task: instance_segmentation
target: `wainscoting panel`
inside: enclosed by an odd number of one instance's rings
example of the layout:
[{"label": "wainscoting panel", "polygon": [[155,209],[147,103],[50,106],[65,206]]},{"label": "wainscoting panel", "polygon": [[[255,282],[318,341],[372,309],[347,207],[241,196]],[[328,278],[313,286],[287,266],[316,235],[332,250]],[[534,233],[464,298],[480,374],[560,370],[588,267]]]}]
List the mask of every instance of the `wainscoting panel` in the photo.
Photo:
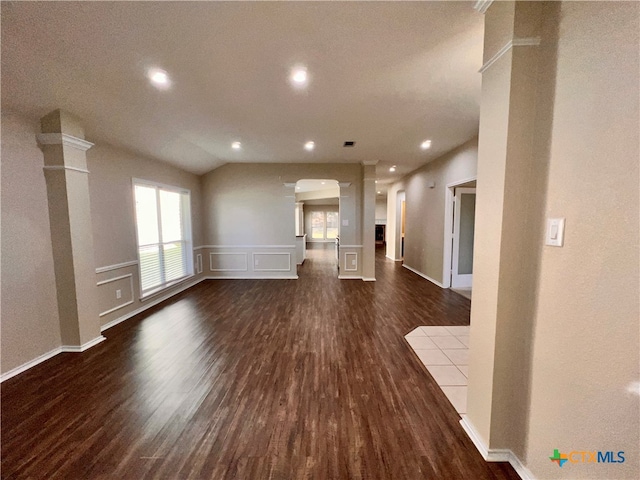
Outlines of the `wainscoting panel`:
[{"label": "wainscoting panel", "polygon": [[115,276],[97,282],[99,303],[99,316],[102,317],[134,303],[134,285],[132,272]]},{"label": "wainscoting panel", "polygon": [[248,258],[246,252],[210,252],[210,271],[215,272],[248,272]]},{"label": "wainscoting panel", "polygon": [[291,254],[287,252],[282,253],[280,252],[253,252],[253,270],[256,272],[291,272]]}]

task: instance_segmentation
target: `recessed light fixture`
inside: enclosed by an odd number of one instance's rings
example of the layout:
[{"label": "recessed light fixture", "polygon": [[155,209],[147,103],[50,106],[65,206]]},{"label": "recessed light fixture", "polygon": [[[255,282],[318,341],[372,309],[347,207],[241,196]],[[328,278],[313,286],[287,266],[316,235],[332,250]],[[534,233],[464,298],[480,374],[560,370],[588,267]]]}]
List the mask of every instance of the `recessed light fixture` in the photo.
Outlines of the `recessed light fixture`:
[{"label": "recessed light fixture", "polygon": [[299,66],[292,69],[291,73],[290,78],[291,83],[296,87],[303,87],[307,85],[308,81],[308,75],[306,67],[301,67]]},{"label": "recessed light fixture", "polygon": [[395,172],[396,171],[396,167],[394,164],[393,166],[389,168],[390,173],[391,172]]},{"label": "recessed light fixture", "polygon": [[307,141],[304,146],[305,150],[310,151],[314,149],[315,147],[315,143],[312,141]]},{"label": "recessed light fixture", "polygon": [[231,147],[236,150],[239,150],[241,147],[241,143],[242,142],[236,141],[232,143]]},{"label": "recessed light fixture", "polygon": [[431,140],[424,140],[421,145],[421,149],[425,150],[430,148],[431,146]]},{"label": "recessed light fixture", "polygon": [[378,182],[376,179],[375,181],[376,185]]},{"label": "recessed light fixture", "polygon": [[377,194],[381,194],[381,191],[377,191]]},{"label": "recessed light fixture", "polygon": [[296,190],[300,190],[301,187],[300,186],[296,186]]},{"label": "recessed light fixture", "polygon": [[168,89],[171,85],[171,81],[166,71],[161,69],[153,68],[148,70],[147,75],[148,78],[155,87],[159,89]]},{"label": "recessed light fixture", "polygon": [[324,181],[322,181],[321,184],[324,185],[327,183]]}]

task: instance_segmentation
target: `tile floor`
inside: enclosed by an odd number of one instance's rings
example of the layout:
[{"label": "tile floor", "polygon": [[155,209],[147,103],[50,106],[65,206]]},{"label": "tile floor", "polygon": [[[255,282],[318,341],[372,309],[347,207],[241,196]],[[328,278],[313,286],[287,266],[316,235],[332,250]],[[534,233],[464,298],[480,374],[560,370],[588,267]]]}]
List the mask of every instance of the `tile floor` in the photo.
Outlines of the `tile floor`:
[{"label": "tile floor", "polygon": [[420,326],[404,336],[406,340],[445,394],[458,413],[462,414],[466,413],[469,342],[469,326]]}]

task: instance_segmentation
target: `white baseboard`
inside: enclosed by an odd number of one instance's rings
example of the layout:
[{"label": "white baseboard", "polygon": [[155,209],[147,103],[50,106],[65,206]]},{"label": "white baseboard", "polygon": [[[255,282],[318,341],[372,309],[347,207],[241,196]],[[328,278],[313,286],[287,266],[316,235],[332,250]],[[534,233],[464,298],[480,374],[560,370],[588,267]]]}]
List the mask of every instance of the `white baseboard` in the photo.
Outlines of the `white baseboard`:
[{"label": "white baseboard", "polygon": [[63,345],[61,348],[61,352],[81,353],[98,344],[106,340],[105,336],[100,335],[100,336],[84,344],[79,346],[67,345]]},{"label": "white baseboard", "polygon": [[35,366],[49,359],[62,352],[61,346],[54,349],[37,357],[36,358],[25,363],[8,371],[0,376],[0,383],[5,381]]},{"label": "white baseboard", "polygon": [[427,280],[433,283],[441,288],[445,288],[443,284],[417,270],[412,268],[405,264],[401,265],[407,269]]},{"label": "white baseboard", "polygon": [[345,280],[361,280],[363,279],[362,276],[352,276],[338,275],[338,279]]},{"label": "white baseboard", "polygon": [[296,280],[299,278],[297,275],[293,276],[249,276],[245,275],[243,276],[209,276],[203,279],[210,280]]},{"label": "white baseboard", "polygon": [[400,261],[402,261],[402,259],[397,259],[392,257],[388,255],[385,255],[385,257],[395,262]]},{"label": "white baseboard", "polygon": [[194,282],[192,282],[184,285],[178,289],[173,291],[169,294],[161,296],[151,301],[145,302],[145,305],[101,326],[101,332],[102,332],[136,315],[162,302],[183,291],[196,285],[202,281],[207,279],[207,277],[202,277]]},{"label": "white baseboard", "polygon": [[0,376],[0,383],[1,383],[37,365],[46,361],[60,353],[67,352],[71,352],[78,353],[82,352],[107,339],[102,335],[80,346],[61,346],[54,349],[37,357],[36,358],[10,370]]},{"label": "white baseboard", "polygon": [[362,280],[367,282],[376,281],[376,278],[374,277],[368,278],[370,277],[362,277]]},{"label": "white baseboard", "polygon": [[510,463],[518,475],[524,480],[535,480],[533,474],[529,471],[515,454],[509,449],[489,449],[486,445],[477,431],[466,415],[462,415],[460,422],[463,429],[474,444],[486,462],[506,462]]}]

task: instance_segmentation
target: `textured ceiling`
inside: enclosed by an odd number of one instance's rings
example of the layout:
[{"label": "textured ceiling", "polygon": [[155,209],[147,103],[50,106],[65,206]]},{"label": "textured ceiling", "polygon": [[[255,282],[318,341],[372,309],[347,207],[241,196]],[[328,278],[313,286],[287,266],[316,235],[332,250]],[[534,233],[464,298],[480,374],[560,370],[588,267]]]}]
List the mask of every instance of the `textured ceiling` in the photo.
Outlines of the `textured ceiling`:
[{"label": "textured ceiling", "polygon": [[[473,137],[478,129],[483,20],[468,2],[2,2],[2,107],[36,119],[59,107],[82,118],[89,140],[109,142],[201,174],[228,162],[349,162],[378,161],[379,188]],[[160,67],[168,72],[173,82],[171,89],[159,91],[145,78],[148,67]],[[294,90],[288,82],[289,70],[296,64],[306,65],[310,78],[307,89]],[[428,137],[434,144],[428,152],[420,151],[419,144]],[[308,153],[302,147],[307,140],[314,140],[316,149]],[[232,141],[242,141],[242,150],[231,150]],[[353,149],[341,146],[347,139],[357,142]],[[388,172],[389,166],[398,165],[395,175]]]}]

